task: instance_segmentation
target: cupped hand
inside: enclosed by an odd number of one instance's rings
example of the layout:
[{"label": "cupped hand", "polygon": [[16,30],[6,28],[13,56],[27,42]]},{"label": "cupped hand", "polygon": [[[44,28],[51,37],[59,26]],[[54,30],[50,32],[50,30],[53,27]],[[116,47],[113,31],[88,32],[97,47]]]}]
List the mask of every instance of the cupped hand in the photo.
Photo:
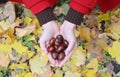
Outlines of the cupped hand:
[{"label": "cupped hand", "polygon": [[47,54],[49,60],[52,64],[56,64],[56,61],[52,58],[51,54],[47,52],[47,47],[46,46],[49,41],[52,37],[54,37],[59,34],[59,28],[56,24],[55,21],[51,21],[43,25],[42,26],[44,30],[44,31],[41,37],[40,38],[40,42],[39,40],[41,48],[45,53],[46,54]]},{"label": "cupped hand", "polygon": [[77,41],[75,36],[74,31],[76,25],[67,21],[64,21],[63,25],[60,27],[60,33],[64,38],[65,39],[69,42],[68,48],[64,51],[66,55],[66,57],[61,61],[59,61],[57,65],[60,67],[69,59],[74,52],[77,46]]}]

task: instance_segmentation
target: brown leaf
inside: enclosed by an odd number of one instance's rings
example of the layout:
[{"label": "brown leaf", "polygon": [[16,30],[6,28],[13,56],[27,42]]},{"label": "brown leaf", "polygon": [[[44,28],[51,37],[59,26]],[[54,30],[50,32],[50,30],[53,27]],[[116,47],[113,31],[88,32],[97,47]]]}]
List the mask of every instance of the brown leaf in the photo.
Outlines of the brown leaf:
[{"label": "brown leaf", "polygon": [[86,27],[81,27],[79,28],[80,36],[82,41],[86,41],[85,40],[89,42],[92,40],[91,37],[90,29]]},{"label": "brown leaf", "polygon": [[9,55],[5,55],[4,53],[0,53],[0,66],[6,67],[7,68],[10,62],[10,60]]},{"label": "brown leaf", "polygon": [[15,28],[16,32],[15,34],[20,37],[22,37],[31,33],[34,31],[36,26],[34,25],[36,24],[31,24],[31,25],[24,28]]}]

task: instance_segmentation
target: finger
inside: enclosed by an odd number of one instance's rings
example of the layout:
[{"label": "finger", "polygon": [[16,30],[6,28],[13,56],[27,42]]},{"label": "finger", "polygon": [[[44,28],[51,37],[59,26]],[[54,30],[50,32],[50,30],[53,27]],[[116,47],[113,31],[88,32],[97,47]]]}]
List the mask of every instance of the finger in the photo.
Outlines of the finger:
[{"label": "finger", "polygon": [[55,65],[56,63],[56,62],[52,57],[50,53],[47,54],[47,55],[50,62]]},{"label": "finger", "polygon": [[58,67],[59,67],[59,61],[57,60],[55,60],[55,66]]},{"label": "finger", "polygon": [[42,40],[40,40],[40,45],[41,49],[46,53],[44,54],[47,54],[47,50],[45,46],[46,42]]},{"label": "finger", "polygon": [[69,59],[72,55],[75,50],[76,50],[77,46],[77,45],[76,43],[72,51],[60,62],[59,63],[59,67],[61,67],[68,59],[69,61]]},{"label": "finger", "polygon": [[65,51],[65,54],[68,55],[74,47],[75,43],[74,41],[70,41],[68,47]]}]

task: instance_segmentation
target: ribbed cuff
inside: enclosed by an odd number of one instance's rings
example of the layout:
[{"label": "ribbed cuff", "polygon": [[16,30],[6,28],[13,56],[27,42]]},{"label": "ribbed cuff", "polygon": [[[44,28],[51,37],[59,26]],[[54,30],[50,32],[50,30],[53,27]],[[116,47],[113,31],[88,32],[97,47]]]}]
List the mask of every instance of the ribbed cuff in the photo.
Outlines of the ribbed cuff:
[{"label": "ribbed cuff", "polygon": [[42,25],[50,21],[55,20],[56,20],[56,18],[54,14],[53,15],[53,10],[50,8],[48,8],[44,10],[36,15],[40,23],[40,25]]},{"label": "ribbed cuff", "polygon": [[0,3],[4,3],[8,1],[9,0],[0,0]]},{"label": "ribbed cuff", "polygon": [[83,14],[78,12],[71,8],[70,8],[65,18],[65,20],[66,20],[74,24],[79,25],[80,25],[83,20]]}]

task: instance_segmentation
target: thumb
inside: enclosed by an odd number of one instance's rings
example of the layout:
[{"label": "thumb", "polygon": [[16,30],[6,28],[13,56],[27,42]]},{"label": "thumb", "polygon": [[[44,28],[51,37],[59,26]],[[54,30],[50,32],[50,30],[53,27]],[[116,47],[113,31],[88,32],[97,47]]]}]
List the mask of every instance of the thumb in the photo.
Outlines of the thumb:
[{"label": "thumb", "polygon": [[68,55],[74,47],[75,43],[74,41],[71,42],[70,40],[68,47],[65,51],[65,54]]},{"label": "thumb", "polygon": [[75,44],[73,49],[71,51],[65,58],[64,60],[59,63],[59,67],[61,67],[72,55],[77,47],[77,44]]},{"label": "thumb", "polygon": [[41,49],[45,52],[46,55],[48,53],[46,47],[45,46],[46,42],[45,41],[41,41],[40,39],[40,45]]}]

